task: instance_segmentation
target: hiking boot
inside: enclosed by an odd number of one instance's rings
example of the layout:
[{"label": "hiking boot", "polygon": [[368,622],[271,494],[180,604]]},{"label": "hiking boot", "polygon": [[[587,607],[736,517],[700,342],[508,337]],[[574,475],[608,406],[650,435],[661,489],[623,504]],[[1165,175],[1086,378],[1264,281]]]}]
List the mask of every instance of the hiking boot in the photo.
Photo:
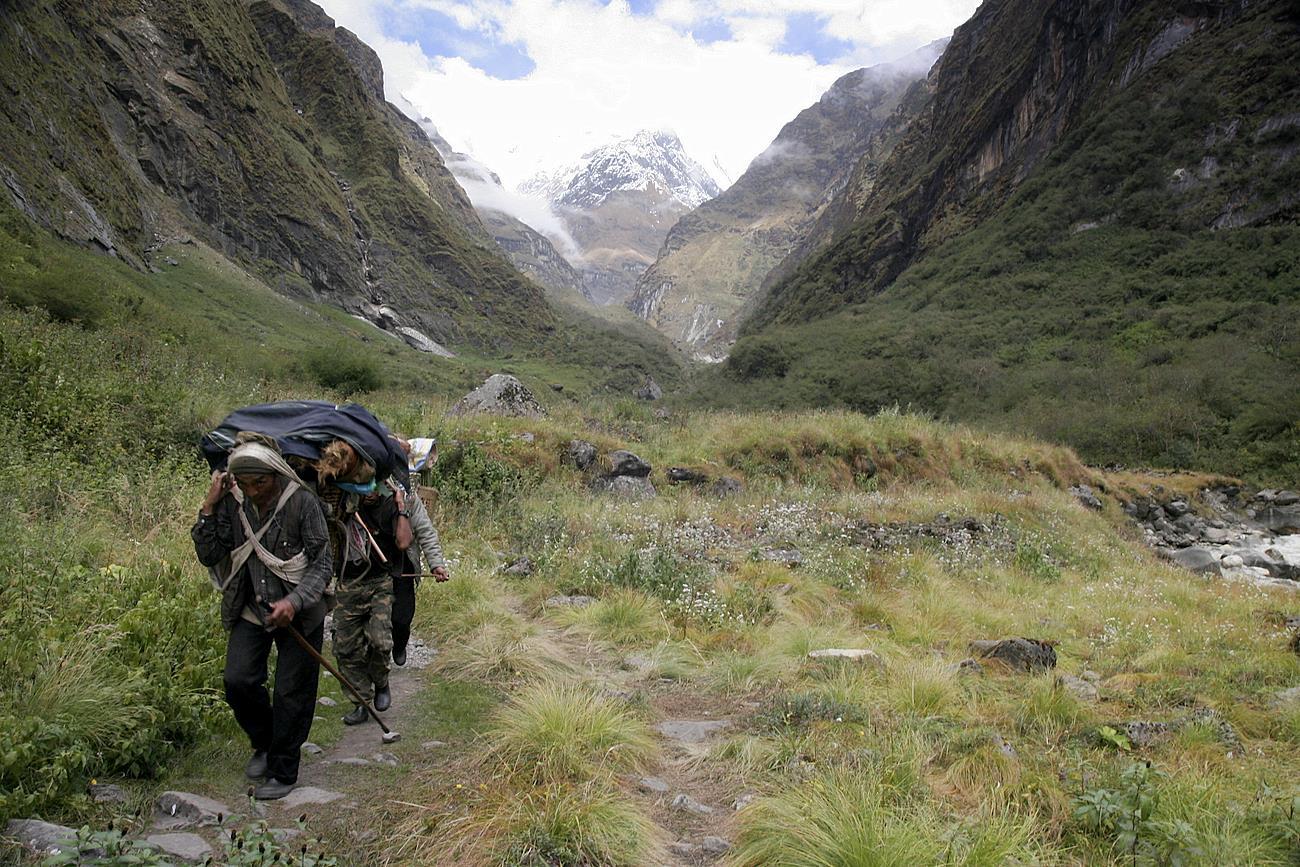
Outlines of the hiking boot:
[{"label": "hiking boot", "polygon": [[382,687],[377,688],[374,703],[375,709],[380,712],[388,710],[391,706],[392,701],[390,689],[387,684]]},{"label": "hiking boot", "polygon": [[276,800],[286,797],[295,787],[296,783],[283,782],[275,778],[270,778],[255,787],[253,797],[258,800]]},{"label": "hiking boot", "polygon": [[368,713],[363,705],[356,705],[354,709],[342,718],[342,722],[346,725],[352,726],[362,724],[368,719]]},{"label": "hiking boot", "polygon": [[407,661],[407,656],[405,647],[399,649],[394,647],[392,654],[392,657],[394,664],[400,667],[405,665]]},{"label": "hiking boot", "polygon": [[266,777],[268,766],[267,751],[256,751],[246,764],[245,771],[246,777],[251,780],[258,780]]}]

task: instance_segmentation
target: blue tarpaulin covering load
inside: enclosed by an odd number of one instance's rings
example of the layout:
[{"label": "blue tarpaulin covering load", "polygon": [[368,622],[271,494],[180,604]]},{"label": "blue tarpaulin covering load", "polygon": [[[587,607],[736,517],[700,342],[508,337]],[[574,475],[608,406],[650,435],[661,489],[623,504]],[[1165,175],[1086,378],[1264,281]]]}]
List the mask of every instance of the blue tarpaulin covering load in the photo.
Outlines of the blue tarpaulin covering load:
[{"label": "blue tarpaulin covering load", "polygon": [[217,428],[202,437],[201,448],[212,469],[222,469],[240,431],[250,431],[273,437],[285,456],[295,456],[314,461],[320,457],[322,449],[335,440],[342,440],[355,449],[359,457],[375,468],[375,480],[381,482],[393,475],[404,484],[407,470],[407,457],[390,435],[390,430],[368,410],[359,404],[338,405],[324,401],[304,400],[276,402],[245,407],[229,414]]}]

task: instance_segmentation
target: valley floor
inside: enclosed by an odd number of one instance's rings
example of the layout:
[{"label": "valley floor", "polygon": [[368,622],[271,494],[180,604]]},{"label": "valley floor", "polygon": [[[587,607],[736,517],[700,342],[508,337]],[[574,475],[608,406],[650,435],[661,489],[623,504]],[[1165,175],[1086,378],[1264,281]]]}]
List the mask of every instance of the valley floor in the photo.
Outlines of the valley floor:
[{"label": "valley floor", "polygon": [[[344,730],[336,719],[348,704],[328,678],[322,691],[339,705],[321,709],[302,782],[340,797],[265,808],[271,828],[306,813],[306,831],[342,864],[731,865],[1296,863],[1300,704],[1288,690],[1300,682],[1289,619],[1300,606],[1292,591],[1193,575],[1154,556],[1121,504],[1158,487],[1191,498],[1212,479],[1190,476],[1108,476],[1086,468],[1067,450],[992,436],[900,414],[656,415],[642,405],[618,404],[535,421],[423,418],[450,447],[439,466],[439,522],[454,578],[421,586],[417,630],[435,650],[427,667],[402,669],[392,721],[404,739],[386,748],[373,725]],[[243,810],[242,745],[225,735],[190,753],[164,780]],[[656,496],[641,499],[592,490],[600,465],[582,472],[568,463],[572,439],[589,440],[602,455],[627,447],[651,463]],[[158,783],[130,785],[136,800],[64,815],[145,825]],[[982,657],[977,642],[1026,637],[1027,671]],[[1086,509],[1067,489],[1083,482],[1100,491],[1102,511]],[[675,465],[709,477],[709,483],[669,485],[664,472]]]}]

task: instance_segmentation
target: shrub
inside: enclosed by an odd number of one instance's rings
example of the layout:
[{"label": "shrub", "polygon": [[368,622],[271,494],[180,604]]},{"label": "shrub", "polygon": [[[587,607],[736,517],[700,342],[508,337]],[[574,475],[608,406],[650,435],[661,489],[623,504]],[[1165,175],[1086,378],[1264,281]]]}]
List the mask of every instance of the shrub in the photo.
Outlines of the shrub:
[{"label": "shrub", "polygon": [[372,358],[343,344],[320,348],[308,354],[304,361],[307,372],[318,385],[346,395],[375,391],[384,384],[377,365]]},{"label": "shrub", "polygon": [[442,457],[430,472],[430,484],[438,489],[440,499],[453,503],[498,502],[515,493],[521,485],[522,477],[518,470],[509,464],[490,455],[475,442],[464,442],[458,444]]},{"label": "shrub", "polygon": [[794,355],[786,344],[773,339],[761,338],[748,338],[737,342],[725,364],[728,373],[740,380],[752,380],[766,378],[782,378],[788,373]]}]

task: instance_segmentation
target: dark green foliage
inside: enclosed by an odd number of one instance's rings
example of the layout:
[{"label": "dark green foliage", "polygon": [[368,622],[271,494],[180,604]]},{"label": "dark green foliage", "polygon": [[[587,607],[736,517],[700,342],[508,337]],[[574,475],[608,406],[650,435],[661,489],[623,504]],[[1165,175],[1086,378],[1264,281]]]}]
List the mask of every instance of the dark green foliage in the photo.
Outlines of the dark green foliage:
[{"label": "dark green foliage", "polygon": [[380,372],[372,356],[358,349],[343,345],[335,345],[317,349],[308,354],[305,360],[306,369],[318,385],[336,391],[345,396],[377,390],[382,384]]},{"label": "dark green foliage", "polygon": [[753,338],[738,344],[726,362],[726,371],[741,380],[784,377],[789,370],[793,355],[790,347],[778,341],[759,338]]},{"label": "dark green foliage", "polygon": [[453,503],[493,503],[501,501],[515,493],[523,482],[520,472],[508,462],[494,458],[475,442],[465,442],[458,444],[444,454],[429,472],[429,483],[438,490],[440,498]]}]

